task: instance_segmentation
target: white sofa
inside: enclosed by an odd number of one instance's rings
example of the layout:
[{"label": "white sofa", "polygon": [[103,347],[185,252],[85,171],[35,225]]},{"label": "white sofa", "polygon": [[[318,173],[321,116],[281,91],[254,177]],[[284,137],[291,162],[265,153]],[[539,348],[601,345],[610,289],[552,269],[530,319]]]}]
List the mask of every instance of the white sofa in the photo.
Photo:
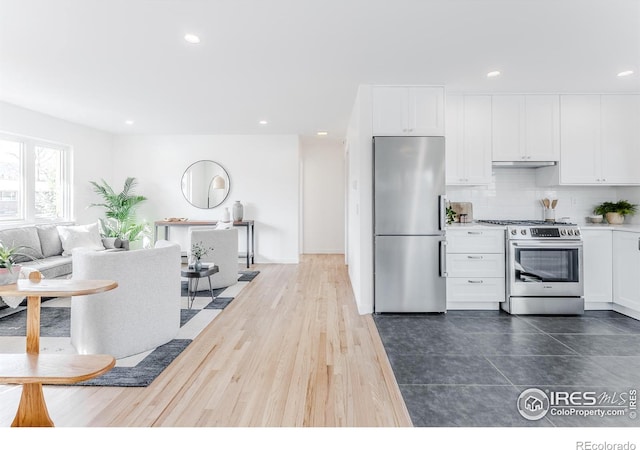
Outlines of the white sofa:
[{"label": "white sofa", "polygon": [[180,325],[180,285],[181,253],[179,245],[165,241],[158,241],[155,248],[115,252],[77,251],[73,252],[73,279],[114,279],[118,284],[117,288],[107,292],[86,296],[73,296],[71,302],[71,343],[80,354],[111,354],[117,359],[147,351],[168,342],[177,335]]},{"label": "white sofa", "polygon": [[[20,252],[24,254],[17,257],[13,261],[23,266],[40,271],[45,278],[68,278],[72,272],[72,257],[65,249],[59,231],[61,229],[83,228],[92,225],[78,226],[70,223],[58,224],[60,225],[48,224],[31,225],[0,230],[0,240],[6,247],[21,247]],[[100,238],[96,222],[94,232],[96,239],[101,240],[102,247],[111,251],[123,250],[128,248],[128,241],[115,240],[111,238]],[[0,298],[0,307],[5,307],[4,303]]]},{"label": "white sofa", "polygon": [[[212,289],[227,287],[236,284],[238,279],[238,231],[236,228],[224,229],[219,229],[208,227],[191,227],[189,230],[189,236],[190,244],[201,242],[205,248],[213,248],[213,251],[209,251],[201,260],[203,264],[214,264],[218,266],[219,272],[211,276]],[[201,280],[198,286],[198,291],[210,289],[207,281]]]}]

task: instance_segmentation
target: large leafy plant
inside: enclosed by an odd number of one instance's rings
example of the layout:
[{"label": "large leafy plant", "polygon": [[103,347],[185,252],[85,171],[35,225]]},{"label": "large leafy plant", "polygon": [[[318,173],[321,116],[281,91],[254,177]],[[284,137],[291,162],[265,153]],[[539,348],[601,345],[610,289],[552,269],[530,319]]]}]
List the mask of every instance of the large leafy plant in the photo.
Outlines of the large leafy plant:
[{"label": "large leafy plant", "polygon": [[125,181],[124,186],[121,192],[116,193],[113,189],[103,178],[100,183],[93,181],[89,181],[93,186],[94,190],[102,199],[103,203],[92,203],[90,207],[102,207],[106,209],[106,219],[99,219],[103,236],[119,238],[124,240],[135,241],[150,233],[147,223],[138,223],[135,216],[135,210],[139,204],[148,199],[141,195],[137,195],[133,193],[138,181],[133,177],[128,177]]},{"label": "large leafy plant", "polygon": [[621,214],[622,216],[631,215],[635,214],[637,210],[637,205],[631,203],[626,200],[621,200],[617,202],[604,202],[601,204],[596,206],[593,211],[596,214],[600,215],[604,215],[607,213],[612,212]]}]

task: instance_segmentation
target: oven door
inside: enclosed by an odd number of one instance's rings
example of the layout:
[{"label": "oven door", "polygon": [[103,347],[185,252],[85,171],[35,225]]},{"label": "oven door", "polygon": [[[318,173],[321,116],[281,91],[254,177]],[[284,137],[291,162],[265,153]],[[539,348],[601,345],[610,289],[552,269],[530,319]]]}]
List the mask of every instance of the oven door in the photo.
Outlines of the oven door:
[{"label": "oven door", "polygon": [[509,296],[536,297],[582,297],[584,292],[583,283],[583,253],[581,241],[556,241],[552,242],[542,241],[509,241],[507,252],[507,283]]}]

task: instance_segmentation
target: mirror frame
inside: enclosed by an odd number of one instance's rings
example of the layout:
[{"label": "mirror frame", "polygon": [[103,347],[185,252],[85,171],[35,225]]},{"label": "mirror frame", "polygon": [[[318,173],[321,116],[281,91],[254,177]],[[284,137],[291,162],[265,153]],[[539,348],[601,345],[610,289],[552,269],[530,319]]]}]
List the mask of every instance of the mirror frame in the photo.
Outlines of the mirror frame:
[{"label": "mirror frame", "polygon": [[[230,194],[231,182],[229,174],[223,166],[217,162],[212,160],[198,160],[188,166],[183,173],[181,180],[181,191],[185,199],[190,205],[200,209],[214,209],[224,203]],[[190,170],[199,163],[208,163],[213,164],[218,167],[214,170],[222,172],[219,176],[223,176],[225,180],[226,184],[224,195],[223,199],[218,202],[214,205],[205,206],[196,202],[189,198],[188,193],[185,188],[185,184],[186,182],[185,177]],[[213,180],[213,179],[212,177],[208,184],[206,193],[207,197]],[[214,177],[218,175],[214,175]]]}]

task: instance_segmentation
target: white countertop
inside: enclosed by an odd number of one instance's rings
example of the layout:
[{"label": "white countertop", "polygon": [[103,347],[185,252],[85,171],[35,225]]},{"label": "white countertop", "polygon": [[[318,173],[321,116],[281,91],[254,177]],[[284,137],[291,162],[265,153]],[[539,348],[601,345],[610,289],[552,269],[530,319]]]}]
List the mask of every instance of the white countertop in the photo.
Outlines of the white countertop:
[{"label": "white countertop", "polygon": [[[598,230],[596,229],[629,232],[640,232],[640,224],[632,224],[612,225],[605,222],[600,224],[586,223],[579,223],[578,226],[582,229]],[[502,225],[497,225],[482,223],[472,222],[470,223],[454,223],[446,225],[446,229],[456,230],[463,229],[485,229],[506,228]]]}]

